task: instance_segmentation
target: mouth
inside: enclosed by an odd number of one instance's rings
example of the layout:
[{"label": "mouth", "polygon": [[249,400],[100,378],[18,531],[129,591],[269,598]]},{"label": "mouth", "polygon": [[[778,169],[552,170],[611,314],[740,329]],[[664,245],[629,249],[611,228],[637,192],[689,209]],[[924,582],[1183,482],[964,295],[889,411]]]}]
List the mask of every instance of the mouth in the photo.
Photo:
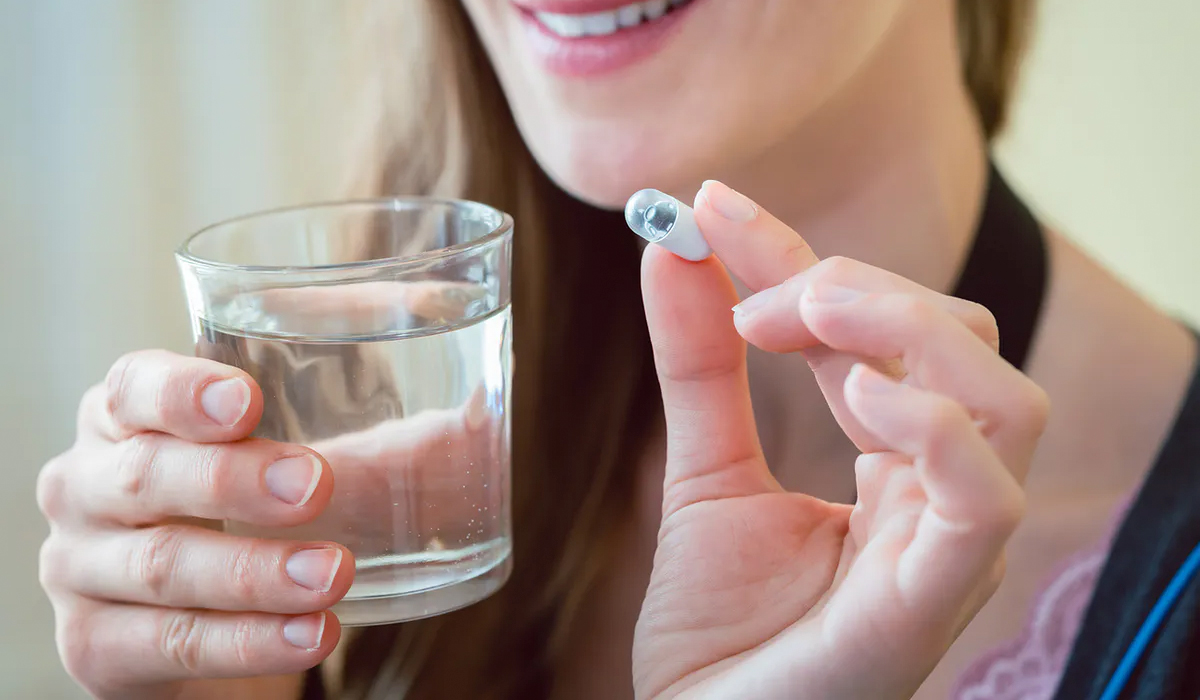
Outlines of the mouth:
[{"label": "mouth", "polygon": [[[517,7],[528,31],[532,50],[550,72],[571,77],[581,77],[614,71],[657,53],[673,30],[700,0],[652,0],[630,3],[605,10],[592,9],[612,1],[528,0],[518,0]],[[563,12],[563,10],[585,7],[588,11]]]},{"label": "mouth", "polygon": [[647,24],[654,23],[690,4],[693,0],[651,0],[647,1],[631,3],[609,11],[594,12],[583,14],[571,14],[537,11],[530,11],[534,18],[553,34],[559,37],[569,39],[573,38],[609,36]]}]

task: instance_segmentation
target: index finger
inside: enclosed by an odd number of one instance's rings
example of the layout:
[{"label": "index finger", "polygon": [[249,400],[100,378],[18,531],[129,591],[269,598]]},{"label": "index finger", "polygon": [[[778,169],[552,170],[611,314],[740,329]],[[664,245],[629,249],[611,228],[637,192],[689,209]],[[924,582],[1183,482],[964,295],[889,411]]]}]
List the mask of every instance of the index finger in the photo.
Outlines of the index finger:
[{"label": "index finger", "polygon": [[104,401],[91,410],[104,413],[86,423],[103,437],[116,441],[144,432],[163,432],[192,442],[209,443],[235,441],[250,435],[261,417],[263,402],[261,392],[252,378],[242,370],[210,360],[183,356],[160,350],[146,350],[127,354],[116,362],[108,374],[103,392]]},{"label": "index finger", "polygon": [[700,189],[695,202],[695,219],[704,236],[720,260],[754,293],[775,286],[821,261],[804,239],[787,225],[756,205],[753,201],[720,182],[709,181]]}]

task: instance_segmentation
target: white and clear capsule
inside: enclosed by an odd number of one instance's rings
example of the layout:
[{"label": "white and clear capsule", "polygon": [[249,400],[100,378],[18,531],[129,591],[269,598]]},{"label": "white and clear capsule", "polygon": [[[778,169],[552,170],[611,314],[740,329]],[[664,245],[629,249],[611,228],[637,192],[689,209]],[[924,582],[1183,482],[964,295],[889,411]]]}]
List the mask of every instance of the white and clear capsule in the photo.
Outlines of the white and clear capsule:
[{"label": "white and clear capsule", "polygon": [[678,256],[691,261],[700,261],[711,255],[712,251],[696,224],[693,209],[675,198],[655,189],[645,189],[636,193],[628,200],[625,210],[625,219],[632,231],[649,242],[660,245]]}]

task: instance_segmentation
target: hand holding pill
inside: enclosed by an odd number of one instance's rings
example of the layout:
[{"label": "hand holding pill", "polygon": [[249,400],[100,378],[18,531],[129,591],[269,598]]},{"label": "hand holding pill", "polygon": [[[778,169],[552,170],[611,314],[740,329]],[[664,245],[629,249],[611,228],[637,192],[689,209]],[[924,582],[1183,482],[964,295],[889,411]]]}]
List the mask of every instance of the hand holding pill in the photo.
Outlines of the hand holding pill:
[{"label": "hand holding pill", "polygon": [[[630,204],[631,228],[663,235],[645,252],[643,289],[667,423],[667,455],[662,522],[652,577],[638,623],[633,651],[637,697],[908,698],[994,589],[1003,574],[1003,548],[1024,510],[1022,482],[1047,416],[1045,393],[997,354],[995,322],[987,310],[851,259],[818,259],[796,232],[729,187],[710,181],[698,195],[694,214],[676,201],[642,192]],[[747,383],[746,342],[771,352],[800,352],[808,359],[834,416],[857,447],[857,504],[846,506],[783,490],[762,455]],[[756,293],[739,304],[729,272]],[[715,253],[706,258],[699,241]]]}]

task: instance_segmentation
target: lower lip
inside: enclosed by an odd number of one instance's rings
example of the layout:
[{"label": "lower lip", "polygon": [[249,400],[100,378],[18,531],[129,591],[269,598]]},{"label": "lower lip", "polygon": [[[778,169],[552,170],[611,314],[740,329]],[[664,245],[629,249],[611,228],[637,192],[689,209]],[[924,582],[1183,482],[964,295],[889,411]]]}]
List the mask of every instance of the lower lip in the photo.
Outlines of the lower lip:
[{"label": "lower lip", "polygon": [[567,38],[553,33],[527,10],[520,10],[521,19],[525,25],[532,53],[549,72],[566,77],[591,77],[613,72],[630,66],[659,52],[666,44],[700,0],[693,1],[670,12],[657,20],[620,30],[610,35]]}]

